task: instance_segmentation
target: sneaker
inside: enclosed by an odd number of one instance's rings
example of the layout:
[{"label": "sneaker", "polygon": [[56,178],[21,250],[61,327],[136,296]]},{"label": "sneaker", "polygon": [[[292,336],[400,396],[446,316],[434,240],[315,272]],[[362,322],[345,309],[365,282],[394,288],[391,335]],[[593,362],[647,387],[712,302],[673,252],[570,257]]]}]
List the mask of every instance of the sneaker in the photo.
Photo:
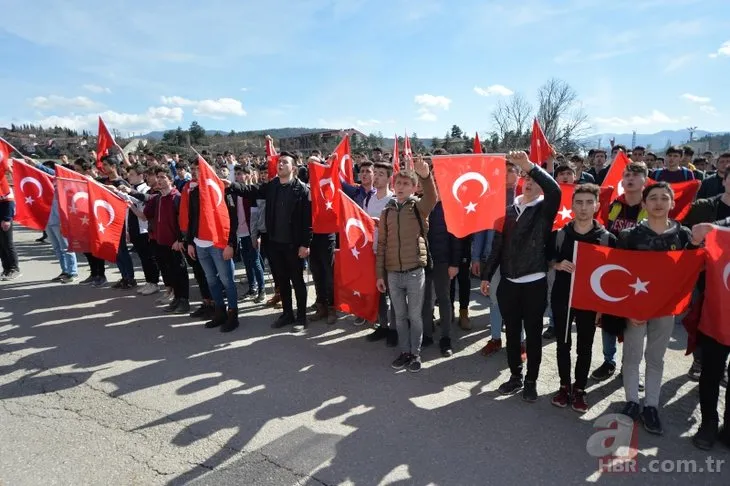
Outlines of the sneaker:
[{"label": "sneaker", "polygon": [[293,333],[303,332],[306,328],[306,319],[304,318],[298,318],[294,323],[292,330]]},{"label": "sneaker", "polygon": [[336,309],[333,307],[329,307],[328,310],[327,319],[326,321],[328,325],[334,325],[337,321],[338,318]]},{"label": "sneaker", "polygon": [[434,341],[432,337],[423,336],[422,341],[422,348],[425,348],[430,346],[433,345]]},{"label": "sneaker", "polygon": [[62,279],[60,282],[64,284],[71,283],[78,281],[78,275],[74,275],[66,274]]},{"label": "sneaker", "polygon": [[22,276],[21,272],[17,269],[13,269],[3,274],[2,279],[3,280],[8,281],[15,280],[21,277]]},{"label": "sneaker", "polygon": [[649,406],[644,408],[640,417],[646,431],[652,434],[657,435],[663,435],[663,429],[659,417],[657,408]]},{"label": "sneaker", "polygon": [[63,272],[49,281],[54,282],[60,282],[62,281],[65,276],[66,278],[67,274],[64,272]]},{"label": "sneaker", "polygon": [[180,299],[176,298],[172,298],[174,299],[164,308],[164,311],[169,313],[174,312],[177,306]]},{"label": "sneaker", "polygon": [[490,339],[486,345],[482,348],[481,353],[485,356],[489,356],[501,350],[502,348],[502,343],[501,339]]},{"label": "sneaker", "polygon": [[396,330],[387,330],[386,337],[386,346],[392,348],[397,347],[399,342],[398,338],[398,334]]},{"label": "sneaker", "polygon": [[212,307],[206,304],[202,304],[196,310],[192,311],[189,315],[191,318],[204,318],[208,316],[210,312],[211,308]]},{"label": "sneaker", "polygon": [[526,345],[523,341],[521,344],[521,359],[523,363],[527,361]]},{"label": "sneaker", "polygon": [[255,289],[252,291],[250,290],[242,296],[242,300],[253,300],[258,294],[258,293]]},{"label": "sneaker", "polygon": [[264,290],[260,290],[256,296],[253,301],[254,303],[259,304],[264,302],[266,298],[266,294]]},{"label": "sneaker", "polygon": [[450,338],[441,338],[439,344],[440,349],[442,357],[450,357],[453,355],[453,351],[451,346],[451,342]]},{"label": "sneaker", "polygon": [[394,369],[399,370],[405,368],[410,363],[411,359],[411,355],[408,353],[402,353],[392,362],[391,367]]},{"label": "sneaker", "polygon": [[271,327],[275,329],[279,329],[292,324],[294,321],[294,316],[289,314],[285,313],[278,317]]},{"label": "sneaker", "polygon": [[366,340],[370,342],[375,342],[386,338],[388,334],[388,329],[383,327],[378,327],[370,334],[366,336]]},{"label": "sneaker", "polygon": [[136,288],[138,285],[137,281],[133,278],[127,280],[127,287],[125,288],[129,289]]},{"label": "sneaker", "polygon": [[110,288],[117,289],[121,289],[125,287],[126,281],[125,279],[121,279],[110,286],[112,287]]},{"label": "sneaker", "polygon": [[107,285],[108,281],[106,277],[102,276],[103,277],[96,277],[94,281],[91,285],[96,288],[101,288]]},{"label": "sneaker", "polygon": [[189,300],[185,298],[180,298],[178,301],[177,305],[174,310],[175,315],[176,314],[189,314],[190,310],[190,307]]},{"label": "sneaker", "polygon": [[536,382],[530,382],[525,379],[522,397],[523,400],[529,403],[533,403],[537,401],[538,397],[536,386]]},{"label": "sneaker", "polygon": [[627,402],[623,409],[622,408],[621,414],[626,415],[634,421],[638,419],[641,413],[641,407],[638,403],[634,402]]},{"label": "sneaker", "polygon": [[718,436],[718,429],[717,425],[711,425],[703,423],[692,439],[693,444],[698,448],[702,450],[708,451],[712,449]]},{"label": "sneaker", "polygon": [[574,388],[573,393],[571,397],[571,409],[579,413],[584,413],[588,411],[589,407],[585,399],[586,393],[585,391],[580,389]]},{"label": "sneaker", "polygon": [[523,384],[522,377],[518,375],[515,375],[510,377],[508,381],[499,386],[498,392],[503,395],[510,395],[515,393],[519,391],[523,388]]},{"label": "sneaker", "polygon": [[412,373],[414,373],[419,372],[422,368],[422,364],[420,356],[415,356],[414,358],[413,356],[407,366],[407,370]]},{"label": "sneaker", "polygon": [[149,283],[148,281],[140,290],[139,288],[138,293],[145,296],[154,294],[160,291],[159,288],[158,284],[154,283]]},{"label": "sneaker", "polygon": [[95,281],[96,277],[90,276],[80,282],[78,283],[81,285],[91,285]]},{"label": "sneaker", "polygon": [[558,391],[551,399],[551,404],[557,407],[562,408],[566,408],[570,404],[571,400],[570,387],[567,385],[562,385]]},{"label": "sneaker", "polygon": [[240,324],[238,318],[238,311],[235,309],[228,309],[227,313],[227,317],[225,323],[220,327],[220,332],[225,333],[230,332],[238,328]]},{"label": "sneaker", "polygon": [[605,362],[595,370],[593,372],[591,375],[592,379],[600,382],[605,380],[611,377],[615,372],[616,368],[615,364]]},{"label": "sneaker", "polygon": [[695,381],[699,381],[702,369],[701,363],[699,360],[695,359],[692,364],[687,374],[690,380]]},{"label": "sneaker", "polygon": [[555,338],[555,331],[554,327],[549,327],[543,332],[542,337],[543,339],[550,340]]},{"label": "sneaker", "polygon": [[362,326],[366,324],[367,322],[367,320],[359,317],[357,317],[353,320],[352,324],[355,326]]},{"label": "sneaker", "polygon": [[164,294],[159,298],[156,300],[156,304],[164,305],[167,304],[171,303],[174,299],[174,291],[170,289],[171,290],[166,290]]}]

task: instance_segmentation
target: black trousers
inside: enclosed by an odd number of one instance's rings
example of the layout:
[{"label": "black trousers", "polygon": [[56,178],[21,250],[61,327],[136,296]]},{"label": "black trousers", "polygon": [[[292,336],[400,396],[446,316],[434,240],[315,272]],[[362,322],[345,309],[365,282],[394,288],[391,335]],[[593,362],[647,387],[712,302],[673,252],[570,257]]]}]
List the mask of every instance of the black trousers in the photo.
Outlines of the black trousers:
[{"label": "black trousers", "polygon": [[498,302],[506,328],[506,341],[508,364],[513,376],[522,376],[523,366],[521,358],[521,332],[523,324],[526,336],[527,366],[526,380],[532,382],[537,381],[542,355],[542,339],[543,317],[547,304],[547,279],[543,278],[529,283],[514,283],[510,281],[503,275],[498,286],[497,293]]},{"label": "black trousers", "polygon": [[3,231],[0,227],[0,260],[4,273],[19,269],[17,253],[14,247],[13,230],[14,232],[14,225],[12,222],[8,231]]},{"label": "black trousers", "polygon": [[424,337],[433,338],[434,328],[434,294],[438,302],[440,319],[441,337],[450,339],[451,335],[452,317],[452,306],[449,300],[449,291],[453,282],[448,276],[448,263],[434,263],[432,269],[425,272],[425,283],[422,314],[423,326],[423,333]]},{"label": "black trousers", "polygon": [[[698,332],[698,344],[701,350],[701,357],[702,369],[699,383],[700,403],[702,423],[715,427],[719,424],[718,404],[720,383],[726,370],[730,373],[730,366],[727,366],[727,360],[730,353],[730,346],[726,346],[703,334]],[[730,427],[730,386],[725,391],[725,402],[724,421],[725,427]]]},{"label": "black trousers", "polygon": [[160,264],[160,269],[164,275],[167,274],[167,278],[173,290],[175,298],[180,298],[189,299],[189,280],[187,271],[185,258],[181,252],[173,250],[170,246],[157,245],[158,264]]},{"label": "black trousers", "polygon": [[[570,325],[575,319],[577,336],[577,344],[576,348],[577,356],[575,368],[575,387],[582,390],[586,389],[592,355],[592,348],[596,329],[595,322],[596,312],[570,309]],[[561,387],[571,385],[571,348],[572,336],[568,330],[567,343],[565,337],[568,320],[567,295],[565,299],[559,298],[551,298],[551,303],[555,326],[557,346],[557,361]]]},{"label": "black trousers", "polygon": [[298,255],[298,248],[291,244],[287,244],[269,241],[269,253],[271,260],[276,282],[279,286],[282,305],[284,313],[293,316],[292,287],[294,290],[297,306],[296,320],[304,320],[306,317],[306,312],[307,290],[305,285],[303,273],[304,269],[303,261]]},{"label": "black trousers", "polygon": [[274,269],[274,263],[271,258],[270,251],[270,242],[267,233],[261,233],[260,252],[263,258],[268,261],[275,288],[278,288],[279,286],[276,273]]},{"label": "black trousers", "polygon": [[458,281],[459,291],[459,309],[464,310],[468,309],[470,301],[471,285],[471,277],[470,262],[462,262],[459,266],[459,272],[456,278],[452,279],[450,285],[450,299],[452,306],[455,302],[457,281]]},{"label": "black trousers", "polygon": [[105,277],[105,268],[106,264],[104,260],[96,257],[89,253],[84,253],[90,268],[90,272],[92,277]]},{"label": "black trousers", "polygon": [[132,237],[132,244],[140,260],[146,282],[149,283],[157,284],[159,280],[160,272],[155,259],[151,241],[150,241],[148,233],[144,233]]},{"label": "black trousers", "polygon": [[205,273],[203,268],[198,259],[194,259],[190,258],[187,252],[187,247],[185,253],[185,258],[188,265],[192,267],[195,281],[198,284],[202,300],[212,300],[212,295],[210,291]]},{"label": "black trousers", "polygon": [[334,306],[334,286],[333,263],[335,244],[335,239],[327,234],[319,234],[315,233],[312,238],[310,249],[309,262],[316,293],[316,303],[330,306]]}]

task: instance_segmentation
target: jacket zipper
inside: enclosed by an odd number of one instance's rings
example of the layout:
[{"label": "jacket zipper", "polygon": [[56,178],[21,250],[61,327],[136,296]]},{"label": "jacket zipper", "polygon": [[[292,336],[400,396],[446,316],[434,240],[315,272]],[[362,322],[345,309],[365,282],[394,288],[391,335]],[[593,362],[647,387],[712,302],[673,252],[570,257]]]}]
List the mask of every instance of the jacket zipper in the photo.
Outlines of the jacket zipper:
[{"label": "jacket zipper", "polygon": [[397,223],[398,245],[398,250],[399,268],[402,273],[403,269],[401,254],[401,245],[400,224],[400,209],[397,208]]}]

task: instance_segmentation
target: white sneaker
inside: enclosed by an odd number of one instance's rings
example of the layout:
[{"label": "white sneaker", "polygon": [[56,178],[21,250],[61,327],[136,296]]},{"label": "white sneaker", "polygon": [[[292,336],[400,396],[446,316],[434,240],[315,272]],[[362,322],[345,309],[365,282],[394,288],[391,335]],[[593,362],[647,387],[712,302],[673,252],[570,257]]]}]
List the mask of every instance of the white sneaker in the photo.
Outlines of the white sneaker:
[{"label": "white sneaker", "polygon": [[155,293],[159,292],[159,286],[156,284],[150,283],[146,283],[140,292],[140,294],[145,296],[154,294]]},{"label": "white sneaker", "polygon": [[174,298],[174,292],[171,290],[167,290],[164,295],[157,299],[156,303],[159,304],[167,304],[171,303]]}]

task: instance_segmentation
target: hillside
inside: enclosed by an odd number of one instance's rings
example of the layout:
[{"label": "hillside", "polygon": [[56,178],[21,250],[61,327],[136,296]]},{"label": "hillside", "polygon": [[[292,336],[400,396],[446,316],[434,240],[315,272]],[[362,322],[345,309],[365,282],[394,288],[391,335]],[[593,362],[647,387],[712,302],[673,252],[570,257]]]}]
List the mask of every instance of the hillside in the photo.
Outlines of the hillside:
[{"label": "hillside", "polygon": [[[305,134],[330,130],[326,128],[285,127],[287,128],[276,128],[236,132],[236,135],[242,138],[251,137],[257,137],[267,135],[271,135],[274,139],[295,137]],[[165,131],[155,131],[139,136],[143,138],[158,140],[162,140]],[[206,136],[228,135],[231,131],[215,130],[205,130]]]},{"label": "hillside", "polygon": [[[646,147],[650,146],[655,150],[662,150],[669,145],[679,145],[687,142],[690,138],[689,130],[683,129],[681,130],[665,130],[651,134],[636,134],[636,145],[640,145]],[[599,139],[601,147],[608,147],[610,138],[615,138],[615,143],[624,145],[628,147],[632,145],[633,134],[629,133],[600,133],[581,139],[589,148],[598,146]],[[724,132],[709,132],[701,130],[694,131],[693,139],[697,140],[707,135],[718,135]]]}]

